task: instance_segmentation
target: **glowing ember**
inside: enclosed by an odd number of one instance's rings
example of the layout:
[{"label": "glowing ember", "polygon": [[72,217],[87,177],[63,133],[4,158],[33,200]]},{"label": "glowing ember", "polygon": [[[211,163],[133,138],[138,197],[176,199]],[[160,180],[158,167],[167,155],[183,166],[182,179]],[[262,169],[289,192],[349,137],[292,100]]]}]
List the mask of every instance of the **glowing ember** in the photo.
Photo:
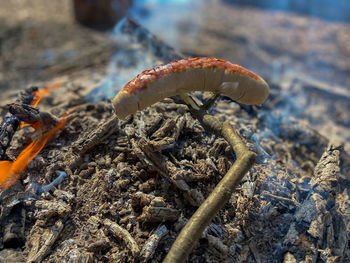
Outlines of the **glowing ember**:
[{"label": "glowing ember", "polygon": [[14,162],[8,161],[0,161],[0,189],[7,189],[15,183],[27,166],[43,148],[48,141],[56,134],[56,132],[62,129],[66,123],[66,114],[64,114],[59,123],[55,127],[45,134],[39,139],[31,143],[22,151]]}]

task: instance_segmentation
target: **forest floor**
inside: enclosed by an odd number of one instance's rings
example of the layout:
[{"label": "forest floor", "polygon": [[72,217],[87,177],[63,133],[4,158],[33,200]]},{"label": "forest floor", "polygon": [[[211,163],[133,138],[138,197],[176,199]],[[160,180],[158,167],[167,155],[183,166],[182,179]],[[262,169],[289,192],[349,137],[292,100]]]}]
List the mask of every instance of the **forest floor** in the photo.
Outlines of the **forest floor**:
[{"label": "forest floor", "polygon": [[[44,0],[30,1],[9,1],[0,10],[1,31],[0,78],[2,117],[8,116],[7,104],[14,102],[19,91],[35,84],[40,89],[58,83],[59,87],[40,101],[37,107],[40,112],[49,112],[58,118],[67,111],[71,111],[69,120],[59,135],[48,143],[23,173],[22,178],[11,188],[0,192],[0,262],[161,262],[184,225],[225,174],[235,160],[235,156],[225,139],[206,133],[184,104],[179,104],[177,99],[168,98],[122,121],[115,118],[111,103],[106,79],[116,72],[115,76],[129,80],[139,72],[140,66],[161,64],[184,56],[153,36],[146,29],[126,20],[122,37],[111,38],[107,33],[87,29],[75,23],[69,1],[54,1],[48,6]],[[251,67],[264,76],[271,85],[270,98],[260,107],[242,105],[221,97],[210,112],[222,121],[229,121],[251,150],[257,153],[257,162],[243,179],[229,201],[209,225],[190,257],[188,262],[343,262],[350,261],[349,239],[350,221],[350,99],[348,94],[350,62],[345,59],[350,53],[346,34],[350,29],[350,25],[331,23],[295,15],[285,17],[277,13],[266,16],[266,11],[229,9],[230,5],[220,4],[206,14],[211,22],[203,25],[199,39],[184,37],[181,50],[186,54],[217,56]],[[39,135],[30,126],[16,132],[7,154],[14,159],[28,143]],[[333,65],[327,72],[340,81],[333,85],[328,84],[329,77],[317,75],[316,62],[306,69],[295,61],[312,51],[320,64]],[[295,41],[295,28],[302,32],[311,23],[316,30],[315,43],[307,47],[302,37]],[[250,24],[248,17],[261,17],[273,24],[281,25],[262,36],[256,25]],[[64,171],[68,176],[57,186],[46,193],[39,193],[34,186],[49,184],[57,177],[56,171]],[[234,30],[227,26],[230,22],[221,22],[217,13],[234,12],[237,22]],[[277,54],[282,54],[289,51],[278,66]],[[203,102],[208,94],[196,94]],[[242,44],[250,47],[245,50],[239,48]],[[284,69],[290,64],[294,71]]]}]

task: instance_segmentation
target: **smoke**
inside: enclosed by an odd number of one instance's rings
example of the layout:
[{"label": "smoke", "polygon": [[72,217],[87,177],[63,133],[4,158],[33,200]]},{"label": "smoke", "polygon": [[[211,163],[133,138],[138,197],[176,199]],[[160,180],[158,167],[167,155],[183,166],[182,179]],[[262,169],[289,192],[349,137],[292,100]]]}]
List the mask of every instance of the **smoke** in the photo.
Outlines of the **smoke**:
[{"label": "smoke", "polygon": [[161,62],[153,53],[149,45],[144,45],[137,39],[138,29],[131,33],[125,31],[125,29],[128,25],[128,21],[124,18],[116,25],[111,36],[116,42],[116,49],[108,66],[106,75],[104,79],[87,97],[88,100],[95,102],[104,99],[113,97],[126,83],[145,70],[153,67]]},{"label": "smoke", "polygon": [[198,26],[193,22],[195,22],[201,19],[200,12],[197,12],[202,4],[197,0],[145,0],[147,1],[139,0],[135,0],[133,5],[129,11],[129,16],[139,22],[145,27],[151,30],[153,34],[157,35],[165,42],[170,44],[174,47],[180,47],[181,45],[182,34],[186,31],[186,35],[191,35],[191,37],[195,37],[198,32]]}]

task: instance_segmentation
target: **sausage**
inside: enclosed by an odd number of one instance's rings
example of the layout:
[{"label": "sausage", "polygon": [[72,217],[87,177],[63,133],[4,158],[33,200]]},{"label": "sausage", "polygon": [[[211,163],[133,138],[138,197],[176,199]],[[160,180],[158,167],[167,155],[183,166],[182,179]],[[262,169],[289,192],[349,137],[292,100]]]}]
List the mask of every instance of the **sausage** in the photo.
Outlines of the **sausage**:
[{"label": "sausage", "polygon": [[205,91],[209,91],[222,94],[242,103],[252,105],[261,105],[269,95],[269,86],[262,78],[241,66],[233,64],[228,61],[220,59],[203,57],[197,58],[188,58],[161,65],[149,70],[144,71],[126,84],[119,92],[112,101],[116,115],[122,119],[159,101],[167,97],[176,95],[180,92]]}]

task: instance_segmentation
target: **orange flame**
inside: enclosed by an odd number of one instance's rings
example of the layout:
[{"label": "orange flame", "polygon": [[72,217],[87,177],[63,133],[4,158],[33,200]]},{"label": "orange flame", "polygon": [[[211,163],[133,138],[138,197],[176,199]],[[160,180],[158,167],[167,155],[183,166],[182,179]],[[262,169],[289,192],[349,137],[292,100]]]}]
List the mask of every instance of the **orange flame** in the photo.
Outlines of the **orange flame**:
[{"label": "orange flame", "polygon": [[38,129],[41,127],[41,122],[39,121],[37,122],[36,122],[32,124],[30,124],[22,122],[20,124],[19,129],[21,129],[25,127],[30,126],[37,130]]},{"label": "orange flame", "polygon": [[62,80],[59,80],[49,84],[42,89],[35,92],[35,97],[31,103],[33,105],[34,109],[43,97],[48,95],[54,91],[55,90],[61,87],[64,82],[64,80],[60,79]]},{"label": "orange flame", "polygon": [[[61,80],[58,80],[49,84],[42,89],[35,92],[34,93],[34,98],[31,103],[31,105],[35,108],[43,97],[47,96],[55,90],[61,87],[65,81],[64,79],[59,79]],[[35,129],[37,129],[41,127],[41,123],[39,122],[37,122],[33,124],[29,124],[21,122],[19,128],[20,129],[25,128],[23,127],[31,126]]]},{"label": "orange flame", "polygon": [[7,189],[15,183],[27,166],[43,148],[48,141],[56,134],[56,132],[62,129],[66,123],[66,114],[64,114],[59,123],[55,127],[45,134],[39,139],[31,143],[22,151],[14,162],[10,161],[0,161],[0,189]]}]

